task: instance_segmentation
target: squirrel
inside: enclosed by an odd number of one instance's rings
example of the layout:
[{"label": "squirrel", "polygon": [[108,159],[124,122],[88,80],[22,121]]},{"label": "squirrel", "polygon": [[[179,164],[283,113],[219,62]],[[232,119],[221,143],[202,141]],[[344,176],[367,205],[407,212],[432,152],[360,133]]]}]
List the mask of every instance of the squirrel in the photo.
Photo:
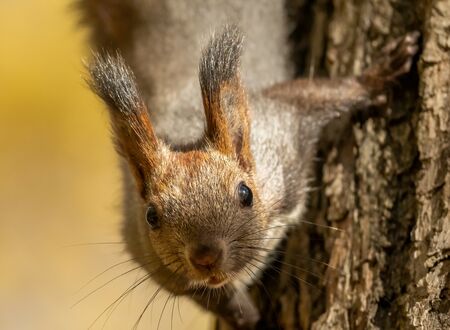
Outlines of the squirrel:
[{"label": "squirrel", "polygon": [[[174,295],[187,295],[201,306],[227,321],[235,329],[254,329],[261,317],[246,290],[265,266],[260,261],[269,259],[289,228],[297,223],[305,211],[317,142],[322,131],[330,122],[347,119],[349,114],[385,106],[387,89],[392,81],[409,71],[418,48],[418,32],[412,32],[386,46],[378,61],[358,76],[332,79],[294,79],[287,40],[288,29],[282,1],[192,1],[178,0],[160,1],[80,0],[78,5],[82,11],[84,22],[92,27],[93,43],[99,49],[88,66],[90,87],[107,105],[116,148],[123,160],[124,202],[123,236],[129,252],[148,273],[151,278]],[[206,46],[202,41],[206,33],[217,26],[226,26],[213,34]]]}]

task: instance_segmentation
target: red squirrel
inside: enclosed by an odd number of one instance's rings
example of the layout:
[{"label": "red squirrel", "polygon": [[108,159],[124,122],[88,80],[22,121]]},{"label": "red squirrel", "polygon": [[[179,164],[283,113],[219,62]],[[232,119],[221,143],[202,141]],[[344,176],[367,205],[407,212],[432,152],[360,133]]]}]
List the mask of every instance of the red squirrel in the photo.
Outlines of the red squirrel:
[{"label": "red squirrel", "polygon": [[[268,259],[290,226],[296,224],[304,213],[317,141],[324,127],[332,121],[345,119],[347,114],[382,105],[390,82],[410,69],[417,47],[418,33],[413,32],[387,46],[378,61],[359,76],[339,79],[294,79],[287,41],[287,28],[281,1],[152,1],[84,0],[79,2],[85,22],[92,28],[93,43],[98,49],[89,66],[91,88],[107,105],[117,151],[123,157],[124,203],[123,236],[129,252],[157,283],[175,295],[185,295],[238,329],[253,329],[261,316],[246,291],[264,267],[258,260]],[[213,28],[217,30],[206,44],[202,41]]]}]

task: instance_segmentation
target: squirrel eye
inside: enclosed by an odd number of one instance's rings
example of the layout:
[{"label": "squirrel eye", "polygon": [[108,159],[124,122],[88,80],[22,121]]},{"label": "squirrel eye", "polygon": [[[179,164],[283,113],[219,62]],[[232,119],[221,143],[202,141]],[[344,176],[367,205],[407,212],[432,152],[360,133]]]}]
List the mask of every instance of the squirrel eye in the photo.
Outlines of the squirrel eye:
[{"label": "squirrel eye", "polygon": [[241,182],[238,187],[238,193],[241,205],[244,207],[248,207],[252,206],[253,202],[253,194],[250,188],[242,182]]},{"label": "squirrel eye", "polygon": [[159,222],[158,215],[154,206],[149,206],[146,212],[146,220],[149,225],[150,225],[151,229],[155,229],[159,228]]}]

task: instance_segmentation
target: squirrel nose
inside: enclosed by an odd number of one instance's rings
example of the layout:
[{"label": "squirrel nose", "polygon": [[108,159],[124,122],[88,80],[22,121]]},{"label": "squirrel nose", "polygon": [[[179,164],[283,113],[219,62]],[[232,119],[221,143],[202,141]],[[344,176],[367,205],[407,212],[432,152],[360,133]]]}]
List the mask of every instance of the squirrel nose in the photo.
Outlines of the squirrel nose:
[{"label": "squirrel nose", "polygon": [[213,269],[217,266],[221,264],[223,258],[224,250],[223,244],[219,243],[214,244],[199,244],[189,250],[189,259],[192,265],[199,270],[203,271],[205,270],[209,271]]}]

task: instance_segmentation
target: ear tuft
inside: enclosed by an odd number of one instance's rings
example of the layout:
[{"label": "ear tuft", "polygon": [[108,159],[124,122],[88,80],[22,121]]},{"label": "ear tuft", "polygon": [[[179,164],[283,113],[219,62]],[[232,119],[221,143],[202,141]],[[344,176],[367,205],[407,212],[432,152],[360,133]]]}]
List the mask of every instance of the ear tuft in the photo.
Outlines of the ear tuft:
[{"label": "ear tuft", "polygon": [[206,121],[205,139],[215,148],[224,154],[234,157],[244,169],[249,170],[253,169],[253,159],[250,149],[250,127],[246,94],[239,75],[240,58],[242,51],[243,38],[237,26],[226,26],[220,34],[213,36],[202,54],[199,66],[199,76]]},{"label": "ear tuft", "polygon": [[158,162],[159,142],[154,133],[146,106],[139,93],[133,73],[119,54],[112,56],[107,53],[99,54],[95,52],[92,63],[88,67],[91,78],[88,82],[92,89],[108,106],[113,134],[117,150],[128,162],[133,172],[142,197],[146,197],[148,193],[148,185],[153,171]]},{"label": "ear tuft", "polygon": [[125,115],[130,112],[142,108],[142,104],[137,87],[134,76],[130,69],[125,63],[123,58],[118,52],[114,58],[108,53],[94,53],[92,61],[88,68],[91,78],[89,85],[96,94],[103,99],[108,106],[117,109]]},{"label": "ear tuft", "polygon": [[242,51],[243,37],[238,27],[234,25],[225,26],[221,33],[213,35],[207,46],[202,53],[199,68],[199,72],[200,84],[203,92],[211,99],[213,95],[217,93],[222,84],[230,81],[237,77]]}]

